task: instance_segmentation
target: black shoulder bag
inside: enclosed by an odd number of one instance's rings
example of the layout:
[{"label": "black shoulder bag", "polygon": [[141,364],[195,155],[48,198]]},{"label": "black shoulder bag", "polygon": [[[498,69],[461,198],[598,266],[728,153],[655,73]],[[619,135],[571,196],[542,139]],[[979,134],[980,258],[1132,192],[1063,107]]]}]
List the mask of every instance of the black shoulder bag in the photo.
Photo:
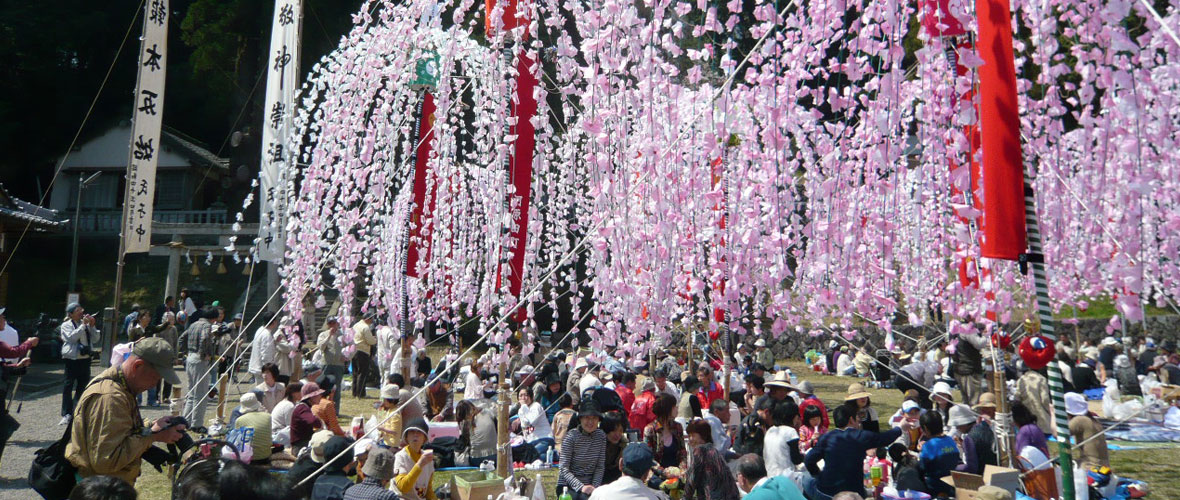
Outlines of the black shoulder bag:
[{"label": "black shoulder bag", "polygon": [[[37,450],[29,470],[28,479],[30,486],[46,500],[64,500],[68,498],[76,483],[77,468],[65,458],[65,449],[70,440],[72,428],[73,418],[71,418],[61,439],[42,449]],[[88,386],[102,380],[112,380],[108,377],[100,377],[92,381]]]}]

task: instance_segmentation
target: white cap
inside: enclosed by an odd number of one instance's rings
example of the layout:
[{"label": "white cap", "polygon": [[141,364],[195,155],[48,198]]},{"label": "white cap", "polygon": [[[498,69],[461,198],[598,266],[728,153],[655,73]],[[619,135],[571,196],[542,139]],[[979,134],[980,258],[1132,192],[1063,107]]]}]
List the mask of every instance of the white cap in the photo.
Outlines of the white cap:
[{"label": "white cap", "polygon": [[920,405],[916,402],[912,400],[907,400],[902,403],[901,407],[902,413],[907,413],[915,409],[920,409]]},{"label": "white cap", "polygon": [[373,440],[369,438],[364,438],[357,441],[354,447],[354,459],[358,457],[367,453],[373,444]]},{"label": "white cap", "polygon": [[756,347],[765,347],[766,343],[764,339],[757,339],[754,343],[755,348]]}]

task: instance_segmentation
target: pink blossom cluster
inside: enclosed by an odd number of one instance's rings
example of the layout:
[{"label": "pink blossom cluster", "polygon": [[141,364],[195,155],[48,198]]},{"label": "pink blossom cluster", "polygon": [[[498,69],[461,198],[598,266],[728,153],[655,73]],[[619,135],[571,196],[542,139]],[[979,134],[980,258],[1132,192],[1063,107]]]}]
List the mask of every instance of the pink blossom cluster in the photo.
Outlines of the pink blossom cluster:
[{"label": "pink blossom cluster", "polygon": [[[421,324],[427,320],[476,321],[494,343],[510,334],[504,319],[523,305],[534,328],[537,314],[590,317],[591,348],[615,346],[637,354],[686,326],[770,334],[902,321],[925,322],[936,308],[953,320],[955,330],[969,330],[991,310],[1004,322],[1030,308],[1030,283],[1012,262],[979,259],[979,232],[955,214],[977,218],[982,212],[960,193],[970,191],[969,162],[965,127],[978,119],[972,105],[957,99],[974,85],[972,74],[956,78],[946,57],[951,41],[919,34],[920,47],[907,54],[906,39],[922,10],[914,2],[772,1],[718,3],[682,0],[521,1],[518,12],[537,22],[482,38],[484,5],[470,0],[383,0],[366,3],[337,50],[312,67],[304,87],[292,147],[299,151],[299,167],[289,178],[288,260],[283,269],[287,310],[297,319],[324,289],[336,289],[346,306],[364,289],[364,308]],[[1180,294],[1180,48],[1142,4],[1127,0],[1017,0],[1012,4],[1014,27],[1032,37],[1015,41],[1024,159],[1033,179],[1054,305],[1081,305],[1097,296],[1114,296],[1121,319],[1139,321],[1148,302],[1169,308]],[[539,79],[532,203],[527,215],[514,206],[509,170],[516,59],[522,54],[543,62],[530,68]],[[412,222],[412,156],[419,136],[413,120],[424,90],[413,85],[417,63],[433,54],[439,58],[427,186],[428,212]],[[512,246],[506,235],[524,216],[529,219],[522,297],[510,295],[501,264]],[[417,244],[431,255],[417,262],[418,279],[404,276],[410,225],[421,228]],[[970,1],[953,0],[950,10],[974,32]],[[958,263],[965,258],[981,264],[967,267],[982,287],[961,285]],[[983,64],[978,55],[959,48],[956,58],[971,69]],[[578,307],[582,296],[594,299],[591,312]],[[1175,10],[1163,13],[1165,22],[1180,24]],[[559,302],[572,298],[573,309],[559,313]]]}]

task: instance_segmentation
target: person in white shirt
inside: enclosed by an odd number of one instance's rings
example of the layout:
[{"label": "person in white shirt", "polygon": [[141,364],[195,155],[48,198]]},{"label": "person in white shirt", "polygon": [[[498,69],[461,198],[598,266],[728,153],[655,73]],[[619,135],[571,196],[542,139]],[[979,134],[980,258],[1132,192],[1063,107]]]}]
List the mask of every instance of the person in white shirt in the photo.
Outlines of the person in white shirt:
[{"label": "person in white shirt", "polygon": [[[0,341],[12,347],[17,347],[21,344],[18,332],[12,325],[7,322],[5,314],[6,308],[0,306]],[[10,363],[18,363],[21,359],[13,358],[4,358],[4,361]]]},{"label": "person in white shirt", "polygon": [[679,400],[680,394],[679,388],[674,384],[668,381],[668,373],[663,368],[659,368],[654,373],[654,379],[657,393],[665,393],[670,395]]},{"label": "person in white shirt", "polygon": [[554,436],[545,410],[540,403],[533,400],[531,389],[523,386],[518,393],[518,399],[520,406],[518,413],[521,430],[526,442],[534,447],[540,455],[544,459],[548,450],[555,446]]},{"label": "person in white shirt", "polygon": [[771,416],[774,426],[767,430],[764,439],[763,455],[769,478],[780,475],[790,475],[796,471],[796,466],[803,462],[803,456],[799,449],[799,436],[796,430],[797,426],[801,424],[798,407],[792,400],[785,400],[776,403],[771,412]]},{"label": "person in white shirt", "polygon": [[418,349],[412,346],[413,341],[412,337],[407,336],[402,338],[397,341],[399,345],[392,357],[390,373],[402,373],[404,365],[406,349],[409,349],[409,369],[408,373],[409,377],[406,377],[406,384],[409,385],[410,379],[415,376],[417,370],[418,358],[417,360]]},{"label": "person in white shirt", "polygon": [[275,405],[271,413],[271,423],[272,441],[276,444],[286,446],[290,444],[290,427],[292,415],[296,402],[300,399],[303,383],[295,381],[285,387],[284,392],[284,399]]},{"label": "person in white shirt", "polygon": [[181,304],[181,309],[185,316],[186,320],[198,309],[194,301],[189,295],[189,291],[185,289],[180,290]]},{"label": "person in white shirt", "polygon": [[266,326],[260,327],[256,332],[251,344],[251,353],[248,366],[248,372],[254,376],[254,384],[263,383],[262,368],[264,364],[271,363],[278,364],[276,359],[278,355],[274,333],[279,324],[279,317],[276,313],[268,319]]},{"label": "person in white shirt", "polygon": [[849,355],[849,350],[847,346],[841,346],[840,349],[841,354],[837,360],[836,375],[851,376],[856,375],[854,360],[853,356]]},{"label": "person in white shirt", "polygon": [[469,367],[469,371],[465,378],[464,399],[483,399],[483,382],[480,376],[481,367],[482,363],[482,359],[478,359],[473,361]]},{"label": "person in white shirt", "polygon": [[645,443],[629,443],[620,456],[620,468],[622,475],[619,479],[594,489],[588,500],[667,500],[667,494],[647,487],[646,482],[654,463],[654,455],[650,448]]},{"label": "person in white shirt", "polygon": [[387,378],[390,373],[395,373],[391,368],[393,361],[395,347],[397,342],[398,333],[392,326],[384,325],[378,328],[376,332],[377,342],[377,363],[382,383],[383,384],[387,383]]}]

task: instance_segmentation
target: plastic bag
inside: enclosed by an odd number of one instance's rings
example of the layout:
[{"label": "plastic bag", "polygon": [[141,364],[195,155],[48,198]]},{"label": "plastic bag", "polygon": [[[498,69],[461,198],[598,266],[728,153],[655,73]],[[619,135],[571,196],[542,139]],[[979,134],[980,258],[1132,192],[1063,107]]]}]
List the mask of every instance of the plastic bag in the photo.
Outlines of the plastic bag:
[{"label": "plastic bag", "polygon": [[1175,429],[1180,429],[1180,408],[1172,406],[1174,407],[1169,408],[1164,418],[1164,426]]},{"label": "plastic bag", "polygon": [[1110,378],[1105,383],[1105,390],[1102,401],[1103,403],[1103,415],[1107,418],[1112,418],[1114,411],[1114,407],[1121,402],[1121,394],[1118,388],[1117,380]]},{"label": "plastic bag", "polygon": [[1143,403],[1136,399],[1127,402],[1118,404],[1114,406],[1111,417],[1117,420],[1126,420],[1138,415],[1143,412],[1144,408]]}]

